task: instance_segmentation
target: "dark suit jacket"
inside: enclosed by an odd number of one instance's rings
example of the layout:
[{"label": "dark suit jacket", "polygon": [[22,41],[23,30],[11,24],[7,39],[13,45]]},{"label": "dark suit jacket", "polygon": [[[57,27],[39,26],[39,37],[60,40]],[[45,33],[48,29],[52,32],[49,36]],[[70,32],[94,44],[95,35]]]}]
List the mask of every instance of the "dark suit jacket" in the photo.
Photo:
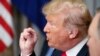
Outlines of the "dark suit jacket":
[{"label": "dark suit jacket", "polygon": [[77,55],[78,56],[89,56],[89,54],[88,45],[87,47],[86,43]]},{"label": "dark suit jacket", "polygon": [[[78,56],[89,56],[88,45],[87,47],[86,43],[77,55]],[[62,51],[56,50],[55,49],[52,55],[53,56],[61,56]],[[35,55],[34,51],[33,54],[30,56],[35,56]],[[57,55],[57,53],[58,53],[58,54]]]}]

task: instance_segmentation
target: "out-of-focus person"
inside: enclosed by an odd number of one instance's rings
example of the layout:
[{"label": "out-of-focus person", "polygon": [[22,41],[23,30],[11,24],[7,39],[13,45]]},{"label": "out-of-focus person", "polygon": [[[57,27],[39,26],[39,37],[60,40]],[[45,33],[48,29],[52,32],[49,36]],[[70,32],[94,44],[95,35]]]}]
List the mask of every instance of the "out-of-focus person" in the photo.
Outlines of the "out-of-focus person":
[{"label": "out-of-focus person", "polygon": [[90,56],[100,56],[100,8],[98,8],[94,17],[91,23],[88,31],[89,39],[88,44],[89,48]]}]

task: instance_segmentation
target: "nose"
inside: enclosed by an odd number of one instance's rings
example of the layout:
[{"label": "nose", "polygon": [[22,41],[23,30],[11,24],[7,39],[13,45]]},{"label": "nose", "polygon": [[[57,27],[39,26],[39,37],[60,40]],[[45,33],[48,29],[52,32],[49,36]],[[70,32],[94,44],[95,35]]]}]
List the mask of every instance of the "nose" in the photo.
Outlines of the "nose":
[{"label": "nose", "polygon": [[49,24],[47,23],[44,28],[44,32],[47,32],[45,33],[49,32]]}]

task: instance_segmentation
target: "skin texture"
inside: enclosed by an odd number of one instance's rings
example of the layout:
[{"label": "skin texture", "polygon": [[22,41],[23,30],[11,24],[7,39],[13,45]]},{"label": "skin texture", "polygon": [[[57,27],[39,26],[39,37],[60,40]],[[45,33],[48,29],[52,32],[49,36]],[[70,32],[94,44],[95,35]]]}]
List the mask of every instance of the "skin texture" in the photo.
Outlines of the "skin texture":
[{"label": "skin texture", "polygon": [[[61,48],[63,47],[65,49],[64,45],[66,45],[64,44],[68,42],[70,38],[68,38],[69,35],[68,34],[65,26],[63,26],[64,20],[63,16],[61,15],[48,15],[47,17],[46,15],[47,21],[47,23],[44,29],[44,33],[45,31],[46,33],[48,44],[51,48],[52,47],[63,50]],[[22,54],[27,53],[24,55],[30,54],[33,50],[33,48],[35,44],[36,40],[34,38],[36,37],[33,35],[37,34],[33,31],[35,30],[31,28],[26,28],[28,29],[23,29],[25,30],[21,33],[20,42],[20,47],[22,51],[21,50]]]},{"label": "skin texture", "polygon": [[[79,30],[75,30],[76,28],[73,29],[73,31],[71,27],[69,28],[68,26],[68,28],[63,25],[65,25],[64,22],[64,15],[60,13],[53,15],[47,15],[46,17],[47,23],[44,29],[44,33],[45,31],[46,33],[48,44],[49,46],[60,50],[65,51],[71,48],[77,44],[75,43],[77,43],[82,40],[78,39],[79,40],[74,40],[72,42],[72,38],[73,40],[75,36],[77,35],[78,31]],[[21,52],[23,56],[30,54],[32,53],[30,52],[32,52],[36,42],[37,41],[37,37],[35,32],[34,29],[31,28],[28,28],[24,29],[25,30],[21,33],[20,40],[20,46]]]},{"label": "skin texture", "polygon": [[37,40],[36,32],[31,28],[26,28],[28,29],[23,29],[25,30],[21,33],[20,37],[19,44],[21,51],[21,56],[25,56],[31,54],[35,45],[35,44]]},{"label": "skin texture", "polygon": [[[47,22],[44,28],[44,32],[46,33],[48,45],[51,47],[55,48],[62,51],[66,51],[72,48],[82,41],[87,35],[87,29],[89,22],[90,24],[91,19],[90,15],[87,11],[87,10],[84,5],[84,4],[79,3],[81,2],[76,2],[74,3],[76,4],[72,4],[75,2],[65,0],[54,0],[53,2],[52,0],[51,6],[49,3],[47,7],[45,5],[44,10],[44,14],[47,21]],[[22,56],[26,56],[32,53],[34,47],[37,40],[37,36],[35,35],[37,35],[34,29],[30,28],[26,28],[21,34],[20,39],[20,47]],[[55,5],[53,8],[52,5]],[[73,5],[77,4],[76,5],[76,6]]]},{"label": "skin texture", "polygon": [[87,44],[88,44],[89,48],[90,56],[100,56],[100,32],[99,34],[100,28],[99,29],[100,23],[100,13],[97,13],[93,19],[89,28],[88,33],[90,39],[89,40]]},{"label": "skin texture", "polygon": [[[57,49],[62,51],[66,51],[72,48],[84,38],[81,38],[77,37],[77,36],[79,32],[78,33],[78,28],[73,26],[74,25],[68,25],[70,24],[67,25],[64,20],[65,20],[65,15],[63,13],[59,12],[59,13],[51,15],[47,15],[46,17],[47,23],[44,28],[44,32],[46,32],[47,39],[48,43],[49,46]],[[32,53],[34,47],[37,40],[37,36],[35,35],[37,35],[34,29],[30,28],[28,28],[24,29],[25,30],[21,33],[20,40],[20,47],[22,56],[24,56],[28,55]]]},{"label": "skin texture", "polygon": [[44,29],[44,33],[45,31],[46,33],[48,44],[49,46],[60,50],[64,50],[65,48],[65,43],[66,45],[69,41],[70,40],[68,31],[70,30],[67,30],[65,26],[64,25],[64,16],[61,14],[56,14],[54,15],[48,15],[46,16],[47,22],[47,23]]}]

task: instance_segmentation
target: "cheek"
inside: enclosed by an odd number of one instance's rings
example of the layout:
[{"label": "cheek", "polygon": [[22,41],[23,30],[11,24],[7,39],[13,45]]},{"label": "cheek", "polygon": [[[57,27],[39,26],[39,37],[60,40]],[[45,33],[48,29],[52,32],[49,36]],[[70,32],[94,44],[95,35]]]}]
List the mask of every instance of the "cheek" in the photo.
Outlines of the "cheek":
[{"label": "cheek", "polygon": [[50,38],[48,44],[58,46],[65,42],[67,39],[67,35],[65,30],[61,28],[52,28],[52,30],[50,34]]},{"label": "cheek", "polygon": [[53,40],[56,44],[60,45],[67,41],[68,37],[66,33],[63,31],[59,31],[59,33],[58,31],[56,35],[55,33],[55,38],[54,36]]},{"label": "cheek", "polygon": [[50,38],[48,43],[49,45],[50,46],[57,46],[61,45],[61,43],[65,40],[64,35],[66,34],[64,34],[60,31],[54,31],[53,33],[52,31],[51,38]]}]

